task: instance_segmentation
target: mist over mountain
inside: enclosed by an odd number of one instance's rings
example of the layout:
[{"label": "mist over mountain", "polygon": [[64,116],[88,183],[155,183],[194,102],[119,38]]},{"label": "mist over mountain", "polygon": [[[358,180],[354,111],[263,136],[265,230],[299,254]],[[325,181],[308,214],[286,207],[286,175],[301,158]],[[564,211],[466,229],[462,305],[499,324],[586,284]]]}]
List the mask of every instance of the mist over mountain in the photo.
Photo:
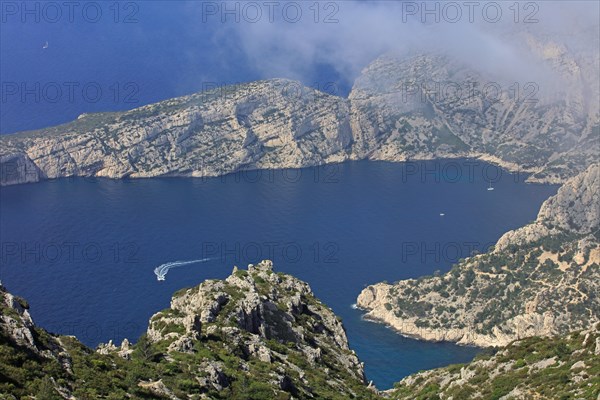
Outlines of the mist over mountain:
[{"label": "mist over mountain", "polygon": [[253,67],[262,72],[264,78],[284,77],[306,81],[315,66],[324,64],[336,69],[345,79],[352,81],[372,60],[385,53],[391,52],[400,56],[418,53],[437,53],[461,60],[473,68],[509,81],[535,81],[545,88],[557,78],[543,61],[544,54],[532,54],[526,35],[543,42],[557,42],[566,51],[598,62],[598,4],[587,2],[552,2],[507,4],[501,3],[479,3],[469,6],[461,3],[373,2],[341,2],[322,4],[318,10],[314,7],[301,7],[297,22],[295,7],[272,12],[272,21],[264,16],[254,23],[251,9],[240,9],[239,23],[226,13],[226,6],[222,6],[215,15],[205,16],[209,20],[220,17],[224,22],[223,33],[214,34],[224,49],[242,49]]}]

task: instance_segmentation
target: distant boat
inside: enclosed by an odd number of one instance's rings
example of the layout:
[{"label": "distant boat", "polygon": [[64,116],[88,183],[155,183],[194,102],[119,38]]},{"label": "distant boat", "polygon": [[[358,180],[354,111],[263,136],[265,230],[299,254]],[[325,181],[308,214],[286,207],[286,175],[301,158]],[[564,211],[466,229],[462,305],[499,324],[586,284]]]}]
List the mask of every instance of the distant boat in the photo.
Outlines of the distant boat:
[{"label": "distant boat", "polygon": [[489,187],[486,189],[489,191],[493,191],[494,189],[492,186],[492,184],[490,180],[489,183]]},{"label": "distant boat", "polygon": [[43,46],[43,49],[47,49],[49,45],[48,41],[47,40]]},{"label": "distant boat", "polygon": [[438,214],[441,216],[445,216],[445,214],[443,213]]}]

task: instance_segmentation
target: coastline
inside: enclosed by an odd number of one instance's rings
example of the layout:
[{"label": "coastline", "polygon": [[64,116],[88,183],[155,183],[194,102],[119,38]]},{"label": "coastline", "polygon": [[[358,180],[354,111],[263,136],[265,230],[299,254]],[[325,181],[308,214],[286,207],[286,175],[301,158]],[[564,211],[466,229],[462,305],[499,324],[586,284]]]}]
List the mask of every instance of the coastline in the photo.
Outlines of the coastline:
[{"label": "coastline", "polygon": [[[484,350],[488,348],[498,347],[496,346],[483,345],[478,345],[471,343],[458,342],[445,339],[437,339],[429,337],[424,335],[414,334],[408,333],[407,331],[399,329],[398,327],[388,322],[384,319],[373,316],[369,314],[367,309],[359,308],[357,307],[358,310],[365,311],[361,318],[366,321],[373,323],[380,324],[390,329],[400,336],[410,339],[431,343],[448,343],[464,347],[470,347],[479,349]],[[422,329],[421,327],[416,329]]]},{"label": "coastline", "polygon": [[[49,178],[41,175],[41,170],[29,159],[22,164],[17,161],[17,168],[31,168],[29,172],[24,171],[25,179],[8,182],[0,179],[0,187],[35,183],[58,179],[79,178],[95,179],[96,178],[116,180],[135,179],[170,178],[187,179],[204,179],[224,177],[236,174],[257,171],[272,171],[288,169],[296,170],[308,168],[332,166],[355,161],[364,161],[368,162],[377,161],[395,163],[426,162],[435,161],[473,160],[492,165],[502,169],[511,174],[522,174],[526,176],[525,183],[546,184],[550,185],[563,184],[569,178],[551,177],[547,176],[540,178],[534,176],[542,169],[525,169],[521,165],[505,161],[497,157],[488,154],[476,152],[467,152],[465,153],[446,153],[438,155],[432,154],[424,154],[411,157],[396,156],[392,157],[366,157],[362,158],[352,157],[342,158],[331,161],[302,164],[288,164],[264,166],[259,166],[248,168],[239,168],[229,171],[224,171],[220,173],[204,173],[204,171],[168,172],[169,173],[146,174],[140,173],[112,174],[108,171],[97,174],[67,174]],[[6,156],[0,156],[0,163],[2,160]],[[32,177],[36,176],[32,179],[27,179],[28,175]]]}]

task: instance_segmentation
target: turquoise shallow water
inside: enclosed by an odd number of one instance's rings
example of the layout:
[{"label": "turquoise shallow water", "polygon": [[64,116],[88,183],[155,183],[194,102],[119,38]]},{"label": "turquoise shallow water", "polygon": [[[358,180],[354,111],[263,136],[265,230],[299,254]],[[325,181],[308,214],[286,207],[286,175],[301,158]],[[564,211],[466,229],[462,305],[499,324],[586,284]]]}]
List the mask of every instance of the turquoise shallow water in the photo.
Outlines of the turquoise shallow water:
[{"label": "turquoise shallow water", "polygon": [[[351,307],[365,284],[416,277],[447,269],[459,258],[467,256],[474,247],[482,249],[494,243],[502,233],[533,220],[542,202],[557,191],[555,186],[522,183],[523,178],[478,162],[459,160],[405,164],[358,162],[298,170],[250,172],[211,179],[86,180],[75,178],[0,189],[0,227],[2,251],[0,278],[9,290],[28,299],[37,324],[61,334],[74,334],[91,347],[110,339],[137,338],[145,329],[151,314],[168,306],[171,294],[182,287],[195,285],[207,278],[224,278],[235,264],[242,266],[268,257],[274,260],[275,268],[308,281],[316,294],[342,317],[352,346],[365,363],[367,376],[384,389],[408,374],[424,369],[470,360],[478,350],[446,343],[432,344],[403,338],[384,326],[361,320],[362,312]],[[178,266],[168,271],[163,282],[158,282],[153,269],[168,262],[204,259],[209,261]],[[495,190],[487,191],[491,179]]]}]

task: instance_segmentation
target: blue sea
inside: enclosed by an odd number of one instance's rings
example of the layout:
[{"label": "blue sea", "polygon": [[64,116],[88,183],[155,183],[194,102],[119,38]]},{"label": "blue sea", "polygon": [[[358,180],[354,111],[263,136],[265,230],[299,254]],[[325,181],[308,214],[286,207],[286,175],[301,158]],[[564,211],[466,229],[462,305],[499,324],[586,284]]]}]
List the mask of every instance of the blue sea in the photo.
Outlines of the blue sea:
[{"label": "blue sea", "polygon": [[[296,170],[249,171],[211,179],[185,179],[173,178],[137,180],[65,179],[0,189],[1,281],[10,291],[29,300],[34,321],[52,332],[75,335],[90,347],[109,340],[134,339],[144,332],[150,315],[168,306],[173,291],[195,285],[209,278],[225,278],[236,264],[241,267],[270,257],[276,270],[290,273],[309,283],[316,295],[342,317],[352,347],[365,363],[367,376],[380,388],[389,388],[394,382],[415,371],[471,360],[478,350],[445,343],[426,343],[404,338],[384,326],[363,320],[361,311],[353,308],[357,296],[366,285],[386,280],[390,282],[446,271],[460,258],[468,256],[474,249],[483,251],[507,231],[533,221],[542,202],[557,191],[556,186],[523,183],[524,176],[510,174],[491,165],[471,160],[445,160],[413,163],[355,162]],[[153,269],[168,262],[206,259],[210,261],[176,267],[168,271],[165,281],[159,282]]]}]

